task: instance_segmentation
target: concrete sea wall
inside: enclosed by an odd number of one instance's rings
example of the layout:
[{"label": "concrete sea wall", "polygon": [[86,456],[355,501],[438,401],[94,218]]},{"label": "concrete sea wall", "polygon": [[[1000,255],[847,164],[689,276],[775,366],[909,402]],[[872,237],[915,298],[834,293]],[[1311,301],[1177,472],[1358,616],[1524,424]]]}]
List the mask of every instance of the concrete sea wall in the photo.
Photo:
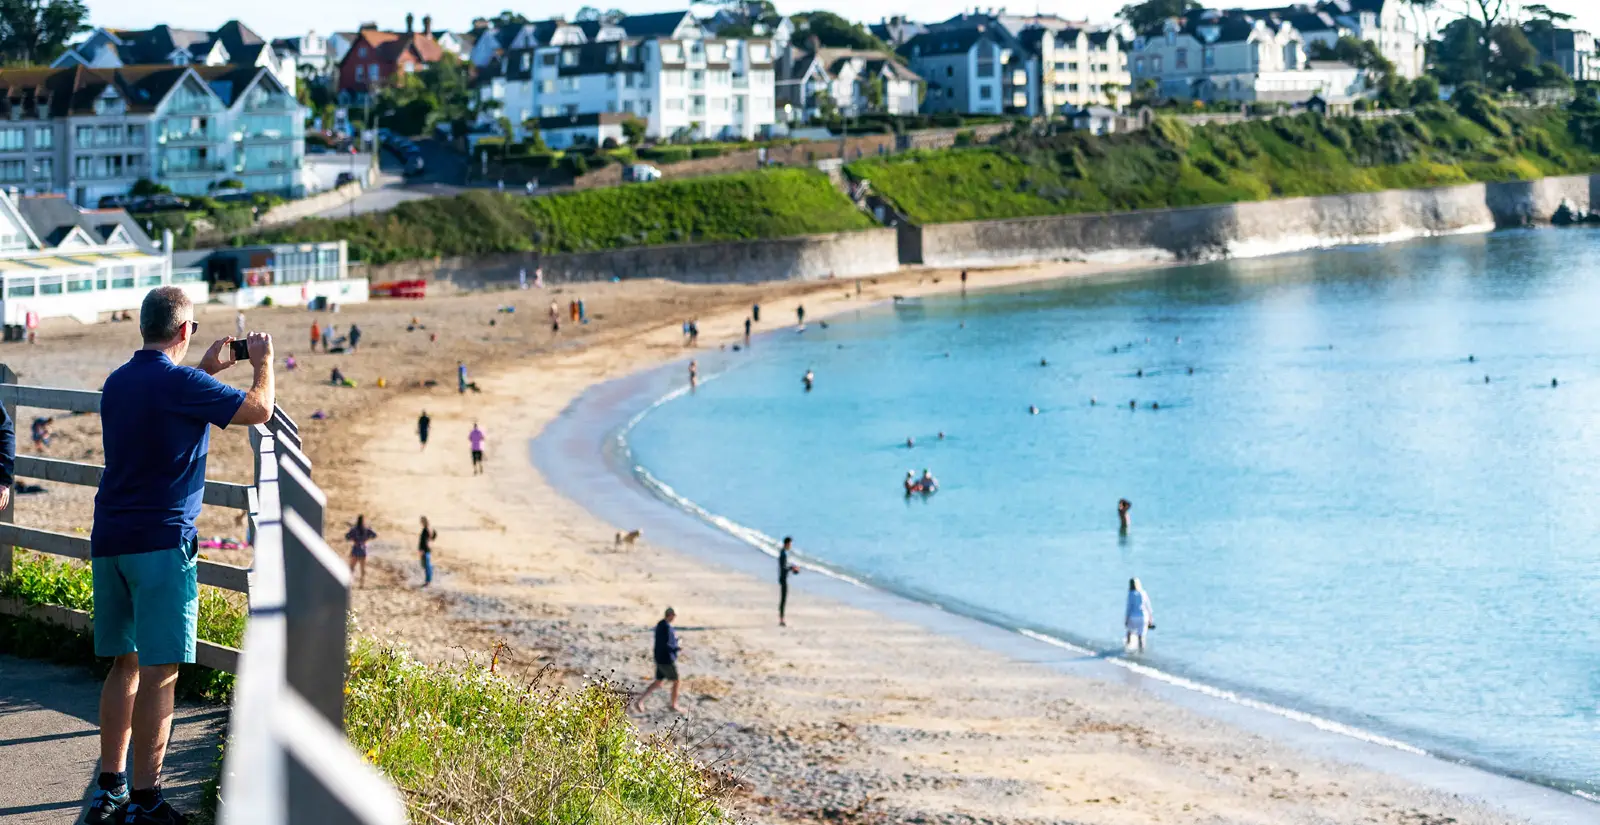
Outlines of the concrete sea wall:
[{"label": "concrete sea wall", "polygon": [[1545,223],[1564,200],[1580,212],[1600,203],[1600,175],[1556,177],[1528,181],[1300,198],[1189,208],[1031,218],[901,227],[902,259],[937,267],[1014,265],[1055,260],[1204,260],[1231,257],[1248,257],[1347,244],[1373,243]]},{"label": "concrete sea wall", "polygon": [[432,281],[448,281],[467,288],[517,282],[523,269],[531,281],[535,268],[542,268],[546,283],[588,282],[620,279],[657,278],[688,283],[750,283],[766,281],[861,277],[894,272],[900,266],[895,229],[874,229],[862,231],[762,240],[656,246],[553,255],[514,253],[490,256],[402,262],[371,267],[368,276],[374,282],[423,278]]}]

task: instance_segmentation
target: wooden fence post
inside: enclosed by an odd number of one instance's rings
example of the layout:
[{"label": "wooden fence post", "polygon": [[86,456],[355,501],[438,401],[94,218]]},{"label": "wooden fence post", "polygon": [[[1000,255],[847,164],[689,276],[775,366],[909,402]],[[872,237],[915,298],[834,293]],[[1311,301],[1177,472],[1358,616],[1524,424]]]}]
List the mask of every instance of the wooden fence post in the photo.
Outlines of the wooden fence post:
[{"label": "wooden fence post", "polygon": [[325,520],[326,496],[309,478],[296,460],[287,454],[279,454],[279,488],[281,505],[286,510],[294,510],[312,529],[318,537],[325,537]]},{"label": "wooden fence post", "polygon": [[288,658],[286,670],[286,682],[337,730],[343,731],[344,690],[348,668],[347,625],[350,573],[348,566],[296,512],[285,506],[282,515],[284,564],[286,588],[285,611]]},{"label": "wooden fence post", "polygon": [[[13,570],[13,547],[7,544],[0,547],[0,577],[9,576]],[[15,491],[13,483],[12,495],[8,497],[5,506],[0,509],[0,523],[14,523]],[[17,440],[20,441],[22,434],[16,417],[17,405],[8,402],[4,404],[4,413],[12,423]],[[17,382],[17,375],[8,365],[0,364],[0,383],[13,384]]]}]

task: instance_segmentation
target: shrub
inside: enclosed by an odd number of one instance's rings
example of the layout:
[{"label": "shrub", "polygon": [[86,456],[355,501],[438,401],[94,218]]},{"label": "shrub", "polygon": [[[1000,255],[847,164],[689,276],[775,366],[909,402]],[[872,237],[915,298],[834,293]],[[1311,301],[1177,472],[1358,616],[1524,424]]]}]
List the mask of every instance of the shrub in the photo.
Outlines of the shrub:
[{"label": "shrub", "polygon": [[649,160],[659,165],[675,163],[687,160],[691,157],[691,148],[682,146],[667,145],[646,148],[638,150],[636,154],[643,159]]},{"label": "shrub", "polygon": [[954,137],[954,145],[958,147],[964,147],[971,146],[975,140],[975,133],[971,130],[961,130],[956,133]]},{"label": "shrub", "polygon": [[691,157],[695,159],[712,158],[722,156],[724,152],[723,148],[719,146],[697,146],[692,148],[691,153]]},{"label": "shrub", "polygon": [[139,197],[163,194],[171,194],[171,188],[165,185],[158,184],[147,178],[140,178],[134,183],[130,189],[130,194],[134,196]]},{"label": "shrub", "polygon": [[562,169],[574,177],[580,176],[587,173],[589,167],[586,157],[582,154],[569,152],[562,158]]},{"label": "shrub", "polygon": [[243,181],[235,178],[228,178],[215,183],[211,188],[216,191],[229,190],[242,190],[246,187]]}]

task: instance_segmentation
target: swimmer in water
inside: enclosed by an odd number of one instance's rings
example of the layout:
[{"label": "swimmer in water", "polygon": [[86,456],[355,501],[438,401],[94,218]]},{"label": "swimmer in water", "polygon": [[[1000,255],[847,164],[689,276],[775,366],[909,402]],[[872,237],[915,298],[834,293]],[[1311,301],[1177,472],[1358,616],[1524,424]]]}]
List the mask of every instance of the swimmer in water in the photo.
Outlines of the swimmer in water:
[{"label": "swimmer in water", "polygon": [[1491,383],[1490,377],[1486,374],[1484,377],[1484,383],[1487,384]]},{"label": "swimmer in water", "polygon": [[1558,379],[1552,378],[1551,385],[1552,388],[1557,388],[1559,385]]},{"label": "swimmer in water", "polygon": [[945,433],[942,431],[940,431],[937,436],[938,440],[944,440],[945,438]]},{"label": "swimmer in water", "polygon": [[1136,410],[1136,400],[1130,400],[1129,405],[1129,410]]},{"label": "swimmer in water", "polygon": [[697,367],[697,361],[691,360],[689,367],[689,382],[692,390],[697,387],[698,374]]},{"label": "swimmer in water", "polygon": [[1036,415],[1039,413],[1039,409],[1035,405],[1030,405],[1029,410],[1030,415]]},{"label": "swimmer in water", "polygon": [[913,437],[908,437],[906,440],[906,448],[912,448],[915,446]]},{"label": "swimmer in water", "polygon": [[1475,363],[1475,356],[1470,354],[1469,355],[1468,359],[1469,363]]},{"label": "swimmer in water", "polygon": [[1041,358],[1040,362],[1040,366],[1043,367],[1049,366],[1046,358]]},{"label": "swimmer in water", "polygon": [[808,369],[803,378],[804,389],[808,392],[812,390],[814,382],[814,375],[812,371]]},{"label": "swimmer in water", "polygon": [[1144,374],[1142,368],[1141,368],[1136,371],[1136,377],[1138,377],[1142,378]]},{"label": "swimmer in water", "polygon": [[931,471],[925,467],[921,478],[917,481],[921,492],[925,494],[936,492],[938,488],[937,480],[931,475]]},{"label": "swimmer in water", "polygon": [[1091,397],[1090,403],[1092,407],[1097,405],[1097,401],[1096,397]]},{"label": "swimmer in water", "polygon": [[1193,375],[1194,373],[1194,368],[1191,366],[1187,368],[1187,374],[1189,375]]},{"label": "swimmer in water", "polygon": [[1181,336],[1177,336],[1176,338],[1175,336],[1175,343],[1181,344],[1182,341]]},{"label": "swimmer in water", "polygon": [[1117,507],[1120,527],[1121,531],[1126,532],[1130,526],[1130,519],[1129,512],[1131,509],[1131,502],[1124,498],[1119,500]]},{"label": "swimmer in water", "polygon": [[1159,410],[1160,408],[1158,402],[1152,402],[1151,407],[1152,410]]},{"label": "swimmer in water", "polygon": [[905,494],[908,497],[919,490],[915,478],[914,471],[908,470],[903,482]]}]

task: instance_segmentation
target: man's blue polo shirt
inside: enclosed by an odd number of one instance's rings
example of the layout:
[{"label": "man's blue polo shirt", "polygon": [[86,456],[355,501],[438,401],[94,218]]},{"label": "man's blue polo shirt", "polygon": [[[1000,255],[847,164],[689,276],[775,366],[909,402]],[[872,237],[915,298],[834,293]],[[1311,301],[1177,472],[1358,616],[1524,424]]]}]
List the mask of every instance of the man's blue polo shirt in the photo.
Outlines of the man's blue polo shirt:
[{"label": "man's blue polo shirt", "polygon": [[196,538],[195,521],[202,507],[210,426],[226,427],[244,401],[246,392],[225,385],[201,370],[173,364],[163,352],[140,349],[127,363],[113,372],[104,384],[101,411],[106,468],[95,501],[95,516],[91,539],[91,556],[104,557],[175,548]]}]

